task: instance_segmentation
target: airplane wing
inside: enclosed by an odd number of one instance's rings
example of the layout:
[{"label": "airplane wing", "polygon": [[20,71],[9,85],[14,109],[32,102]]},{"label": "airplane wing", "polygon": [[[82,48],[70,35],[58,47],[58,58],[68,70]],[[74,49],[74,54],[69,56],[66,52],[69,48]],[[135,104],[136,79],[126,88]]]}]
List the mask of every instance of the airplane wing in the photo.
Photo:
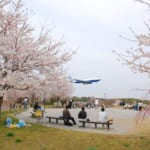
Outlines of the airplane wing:
[{"label": "airplane wing", "polygon": [[88,84],[91,84],[95,82],[99,82],[101,80],[99,79],[90,79],[92,80],[88,80],[84,81]]},{"label": "airplane wing", "polygon": [[92,79],[94,80],[90,80],[90,82],[99,82],[101,80],[99,79]]}]

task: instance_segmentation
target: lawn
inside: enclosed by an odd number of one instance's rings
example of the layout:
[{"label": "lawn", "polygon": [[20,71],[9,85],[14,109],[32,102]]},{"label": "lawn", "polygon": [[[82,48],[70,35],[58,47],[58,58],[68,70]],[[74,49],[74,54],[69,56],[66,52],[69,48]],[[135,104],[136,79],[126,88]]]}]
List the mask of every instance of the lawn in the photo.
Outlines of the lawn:
[{"label": "lawn", "polygon": [[[3,125],[5,124],[1,124],[0,127],[0,149],[3,150],[150,150],[150,130],[149,128],[146,130],[142,128],[141,129],[139,133],[128,135],[115,135],[90,133],[75,131],[59,129],[56,129],[35,124],[28,128],[8,128]],[[9,114],[10,117],[10,112],[8,112],[2,115],[5,117]]]}]

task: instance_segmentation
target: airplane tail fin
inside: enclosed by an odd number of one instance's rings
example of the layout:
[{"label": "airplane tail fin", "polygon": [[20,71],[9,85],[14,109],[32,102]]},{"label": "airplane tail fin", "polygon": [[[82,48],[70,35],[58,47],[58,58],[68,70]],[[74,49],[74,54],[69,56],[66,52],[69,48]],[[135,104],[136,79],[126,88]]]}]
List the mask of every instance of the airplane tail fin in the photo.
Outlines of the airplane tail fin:
[{"label": "airplane tail fin", "polygon": [[69,79],[72,83],[73,80],[71,76],[68,76]]}]

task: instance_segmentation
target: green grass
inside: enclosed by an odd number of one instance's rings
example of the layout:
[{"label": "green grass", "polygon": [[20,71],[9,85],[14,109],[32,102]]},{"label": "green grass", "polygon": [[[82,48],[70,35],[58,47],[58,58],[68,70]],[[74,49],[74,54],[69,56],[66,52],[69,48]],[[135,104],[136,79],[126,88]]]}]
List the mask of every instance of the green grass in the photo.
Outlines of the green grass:
[{"label": "green grass", "polygon": [[[22,150],[110,150],[143,150],[150,150],[150,130],[143,132],[139,134],[125,135],[112,135],[106,134],[90,133],[75,131],[59,129],[49,128],[51,127],[46,127],[34,124],[31,127],[27,128],[7,128],[4,124],[0,124],[0,149],[3,150],[17,150],[15,149]],[[13,116],[11,111],[11,113],[7,112],[5,117],[11,115]],[[12,136],[8,136],[8,133],[14,135]]]}]

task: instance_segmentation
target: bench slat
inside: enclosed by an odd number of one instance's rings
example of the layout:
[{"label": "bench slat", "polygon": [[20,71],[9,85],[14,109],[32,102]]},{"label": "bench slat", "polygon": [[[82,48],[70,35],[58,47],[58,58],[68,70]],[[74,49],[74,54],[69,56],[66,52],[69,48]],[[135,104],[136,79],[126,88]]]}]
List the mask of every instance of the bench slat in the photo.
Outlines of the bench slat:
[{"label": "bench slat", "polygon": [[52,119],[56,120],[56,124],[58,124],[58,120],[66,120],[64,118],[60,117],[55,117],[47,116],[45,117],[49,119],[49,123],[50,123]]},{"label": "bench slat", "polygon": [[81,122],[83,127],[85,127],[85,124],[88,123],[92,123],[96,126],[94,127],[97,128],[97,124],[102,124],[103,126],[106,125],[108,130],[110,127],[110,125],[112,125],[112,121],[110,124],[109,120],[108,122],[103,122],[89,121],[84,121],[80,120],[79,122]]}]

